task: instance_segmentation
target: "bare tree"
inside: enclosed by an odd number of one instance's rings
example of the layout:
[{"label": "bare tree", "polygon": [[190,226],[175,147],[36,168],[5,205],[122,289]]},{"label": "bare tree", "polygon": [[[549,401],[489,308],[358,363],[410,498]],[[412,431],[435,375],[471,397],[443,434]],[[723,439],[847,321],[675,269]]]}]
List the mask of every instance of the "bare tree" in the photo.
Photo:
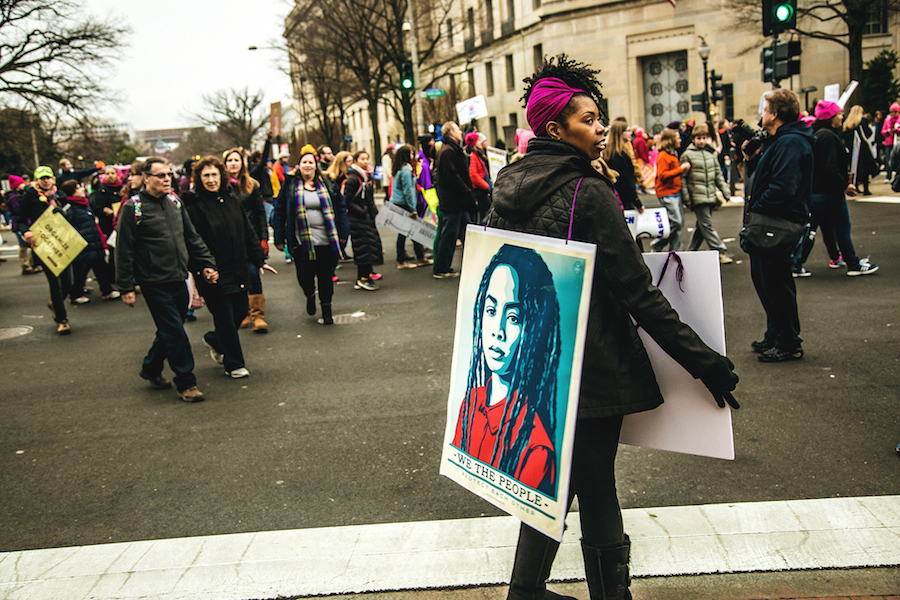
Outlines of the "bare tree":
[{"label": "bare tree", "polygon": [[[865,29],[873,14],[882,18],[886,23],[900,12],[900,0],[817,0],[810,0],[797,7],[797,29],[791,30],[801,36],[829,41],[839,44],[847,50],[849,59],[849,74],[851,79],[862,81],[864,75],[863,50],[862,42]],[[727,0],[726,6],[735,16],[738,27],[749,29],[756,28],[761,31],[762,10],[758,0]]]},{"label": "bare tree", "polygon": [[269,124],[270,116],[269,112],[261,109],[263,102],[263,94],[261,90],[252,96],[246,87],[240,90],[230,89],[217,91],[211,94],[206,94],[202,96],[205,106],[205,112],[191,115],[203,125],[214,127],[228,140],[236,147],[250,148],[254,137],[259,133]]},{"label": "bare tree", "polygon": [[45,114],[61,112],[73,116],[86,114],[103,102],[113,100],[113,93],[96,82],[100,80],[91,76],[93,70],[107,65],[114,52],[119,50],[127,41],[128,29],[98,20],[84,13],[82,7],[69,0],[0,0],[0,98],[9,98],[14,105],[16,100],[32,110]]}]

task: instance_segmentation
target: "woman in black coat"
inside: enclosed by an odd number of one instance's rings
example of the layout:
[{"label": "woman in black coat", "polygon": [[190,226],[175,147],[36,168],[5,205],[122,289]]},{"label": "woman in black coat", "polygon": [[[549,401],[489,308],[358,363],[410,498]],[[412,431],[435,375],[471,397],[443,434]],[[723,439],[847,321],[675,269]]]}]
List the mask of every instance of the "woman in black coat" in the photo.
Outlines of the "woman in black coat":
[{"label": "woman in black coat", "polygon": [[250,264],[273,271],[265,263],[265,254],[257,236],[238,200],[234,198],[227,186],[224,166],[215,156],[203,157],[195,166],[192,176],[193,190],[183,193],[182,199],[193,224],[215,258],[219,274],[216,284],[207,284],[202,277],[195,278],[198,288],[214,318],[215,330],[206,333],[202,338],[214,361],[223,365],[227,374],[234,378],[248,377],[250,372],[246,369],[238,333],[239,324],[249,312],[248,291],[250,287]]},{"label": "woman in black coat", "polygon": [[358,276],[355,288],[374,291],[380,288],[374,282],[382,276],[373,272],[373,265],[383,265],[383,253],[380,236],[376,228],[375,219],[377,212],[374,201],[374,190],[366,172],[369,165],[369,154],[363,150],[354,154],[354,164],[348,171],[343,193],[348,211],[354,262],[357,266]]},{"label": "woman in black coat", "polygon": [[119,297],[119,293],[113,289],[105,256],[105,239],[96,222],[83,186],[78,180],[69,179],[61,185],[61,190],[67,199],[67,204],[63,209],[66,218],[85,240],[88,244],[73,262],[73,282],[70,292],[70,302],[74,304],[82,304],[89,301],[85,293],[85,284],[88,273],[93,269],[104,300],[111,300]]},{"label": "woman in black coat", "polygon": [[[597,247],[587,330],[568,502],[578,495],[586,576],[591,600],[630,600],[628,569],[630,542],[625,534],[615,487],[615,457],[623,415],[657,407],[663,399],[632,317],[664,350],[711,390],[713,399],[724,409],[726,401],[737,407],[731,392],[738,381],[731,362],[708,347],[678,316],[652,282],[652,278],[635,245],[614,196],[612,184],[590,165],[600,156],[603,133],[600,110],[601,97],[595,71],[562,55],[541,64],[538,72],[526,81],[527,119],[537,137],[529,142],[526,157],[500,171],[493,190],[493,202],[488,215],[490,227],[592,243]],[[559,543],[522,523],[507,599],[562,598],[545,589]]]}]

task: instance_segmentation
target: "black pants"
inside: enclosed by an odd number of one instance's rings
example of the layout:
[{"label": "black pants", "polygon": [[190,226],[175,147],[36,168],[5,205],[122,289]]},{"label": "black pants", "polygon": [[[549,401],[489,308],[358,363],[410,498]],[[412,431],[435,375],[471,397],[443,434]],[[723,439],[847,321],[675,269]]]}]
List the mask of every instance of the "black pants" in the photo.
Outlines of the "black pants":
[{"label": "black pants", "polygon": [[791,272],[792,266],[789,262],[763,258],[750,254],[750,261],[752,281],[766,314],[766,326],[765,339],[775,343],[778,348],[789,351],[794,351],[800,348],[802,340],[799,336],[800,328],[795,284]]},{"label": "black pants", "polygon": [[238,332],[242,320],[247,316],[249,310],[248,295],[246,291],[217,297],[209,296],[205,298],[207,307],[214,318],[215,331],[206,332],[203,339],[218,352],[224,355],[224,369],[229,372],[244,367],[245,363]]},{"label": "black pants", "polygon": [[312,297],[316,291],[316,280],[318,280],[319,299],[321,303],[331,303],[333,295],[334,285],[332,278],[334,263],[334,257],[330,246],[315,246],[316,259],[311,260],[306,256],[302,249],[298,247],[294,249],[293,256],[298,282],[306,297]]},{"label": "black pants", "polygon": [[67,315],[65,303],[65,299],[69,294],[72,287],[73,276],[71,265],[61,272],[59,277],[55,276],[47,265],[40,260],[37,255],[32,253],[33,261],[36,265],[40,265],[48,282],[52,306],[55,314],[55,321],[59,323],[67,320]]},{"label": "black pants", "polygon": [[73,300],[78,297],[84,295],[85,291],[84,287],[89,272],[93,270],[102,295],[107,297],[113,290],[109,277],[109,266],[102,258],[94,261],[86,262],[77,262],[72,265],[74,278],[72,288],[70,295]]}]

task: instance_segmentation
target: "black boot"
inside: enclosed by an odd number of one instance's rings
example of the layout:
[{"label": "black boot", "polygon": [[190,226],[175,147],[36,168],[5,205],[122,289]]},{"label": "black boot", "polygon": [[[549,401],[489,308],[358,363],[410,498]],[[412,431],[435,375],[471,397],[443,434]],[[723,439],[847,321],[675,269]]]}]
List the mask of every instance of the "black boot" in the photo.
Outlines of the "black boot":
[{"label": "black boot", "polygon": [[546,581],[549,576],[553,561],[559,547],[559,543],[523,523],[521,526],[507,600],[577,600],[571,597],[559,595],[546,589]]},{"label": "black boot", "polygon": [[334,323],[332,312],[332,303],[322,303],[321,306],[322,310],[323,324],[330,325]]},{"label": "black boot", "polygon": [[591,600],[633,600],[629,590],[630,578],[628,563],[630,555],[630,540],[626,534],[624,542],[597,548],[587,545],[582,540],[582,549],[588,586]]}]

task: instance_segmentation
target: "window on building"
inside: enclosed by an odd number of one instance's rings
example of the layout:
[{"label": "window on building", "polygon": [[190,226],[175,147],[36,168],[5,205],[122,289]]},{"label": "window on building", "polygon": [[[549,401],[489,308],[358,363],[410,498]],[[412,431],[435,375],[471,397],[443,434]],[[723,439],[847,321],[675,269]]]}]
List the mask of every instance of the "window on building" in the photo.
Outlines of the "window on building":
[{"label": "window on building", "polygon": [[467,20],[468,34],[468,38],[474,40],[475,36],[475,23],[474,8],[470,6],[467,11]]},{"label": "window on building", "polygon": [[868,6],[867,20],[863,30],[863,35],[876,34],[884,34],[888,33],[888,29],[887,6],[885,2],[874,2]]},{"label": "window on building", "polygon": [[496,145],[498,138],[497,120],[496,117],[489,117],[489,143],[492,145]]},{"label": "window on building", "polygon": [[509,121],[510,127],[514,128],[518,128],[518,114],[516,113],[510,113],[509,116]]},{"label": "window on building", "polygon": [[485,30],[488,31],[493,32],[494,26],[493,3],[493,0],[485,0]]},{"label": "window on building", "polygon": [[448,46],[452,47],[454,45],[453,26],[452,19],[448,18],[446,21],[446,28],[447,34],[446,32],[448,42]]},{"label": "window on building", "polygon": [[505,56],[506,70],[507,86],[507,90],[514,90],[516,85],[514,69],[513,62],[513,55],[510,54]]},{"label": "window on building", "polygon": [[474,69],[467,69],[467,78],[469,90],[469,97],[473,97],[478,94],[476,94],[475,82]]},{"label": "window on building", "polygon": [[508,16],[508,21],[514,21],[515,17],[515,0],[507,0]]},{"label": "window on building", "polygon": [[542,65],[543,61],[543,53],[542,44],[538,44],[533,47],[533,62],[535,72]]},{"label": "window on building", "polygon": [[487,96],[492,96],[494,93],[494,87],[493,64],[490,60],[485,65],[485,72],[486,84]]},{"label": "window on building", "polygon": [[541,0],[533,0],[533,8],[534,10],[538,10],[541,6]]},{"label": "window on building", "polygon": [[723,115],[725,119],[732,120],[734,119],[734,88],[733,84],[723,84],[724,111]]}]

